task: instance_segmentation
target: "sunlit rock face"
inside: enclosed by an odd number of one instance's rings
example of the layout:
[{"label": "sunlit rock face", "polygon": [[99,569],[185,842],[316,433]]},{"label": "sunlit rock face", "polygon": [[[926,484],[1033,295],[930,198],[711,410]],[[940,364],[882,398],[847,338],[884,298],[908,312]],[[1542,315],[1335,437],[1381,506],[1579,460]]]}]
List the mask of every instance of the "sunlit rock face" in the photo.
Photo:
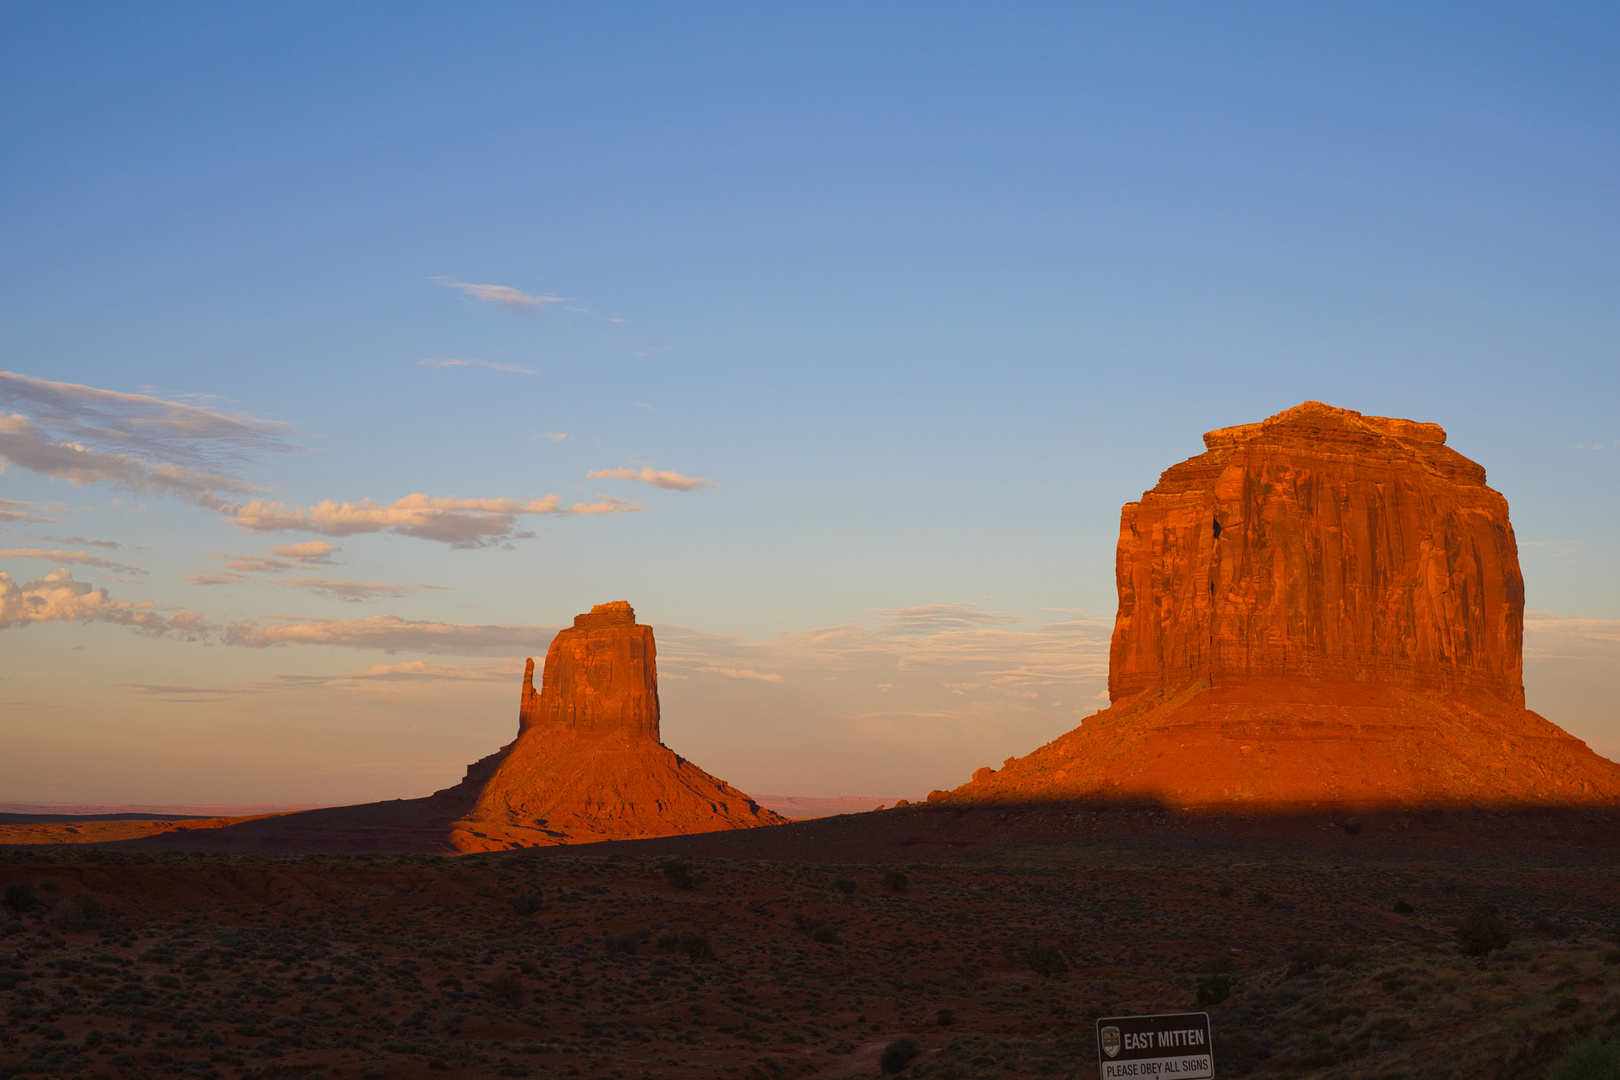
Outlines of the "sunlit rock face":
[{"label": "sunlit rock face", "polygon": [[1201,679],[1218,686],[1262,677],[1340,680],[1428,690],[1483,689],[1521,706],[1523,585],[1506,500],[1485,484],[1485,470],[1445,445],[1446,434],[1438,425],[1374,417],[1309,401],[1259,423],[1206,433],[1207,452],[1168,469],[1154,488],[1123,508],[1116,564],[1119,607],[1112,643],[1109,688],[1112,701]]},{"label": "sunlit rock face", "polygon": [[1110,707],[1029,756],[979,771],[950,801],[1149,798],[1179,806],[1360,804],[1365,805],[1620,805],[1620,768],[1522,705],[1523,584],[1505,499],[1486,485],[1484,469],[1446,446],[1444,430],[1434,424],[1376,417],[1309,401],[1263,422],[1209,432],[1204,453],[1172,467],[1142,499],[1123,507],[1116,565],[1119,606],[1111,647]]},{"label": "sunlit rock face", "polygon": [[527,662],[520,702],[518,737],[513,743],[470,767],[464,782],[433,797],[471,803],[451,832],[455,848],[466,851],[650,837],[785,823],[786,819],[672,752],[660,742],[655,643],[651,627],[636,623],[632,607],[623,601],[596,606],[558,634],[549,648],[538,693],[533,686],[534,661]]}]

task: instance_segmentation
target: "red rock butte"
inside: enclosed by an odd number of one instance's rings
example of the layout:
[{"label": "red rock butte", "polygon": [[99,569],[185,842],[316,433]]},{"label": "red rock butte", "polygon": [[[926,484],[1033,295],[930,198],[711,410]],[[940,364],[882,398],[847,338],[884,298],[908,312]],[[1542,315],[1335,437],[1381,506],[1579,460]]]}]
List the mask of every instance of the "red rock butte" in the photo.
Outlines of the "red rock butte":
[{"label": "red rock butte", "polygon": [[620,601],[596,606],[556,635],[547,653],[540,692],[533,687],[534,661],[526,662],[516,741],[470,767],[463,782],[433,798],[465,801],[469,808],[452,830],[452,843],[461,851],[653,837],[786,823],[784,818],[672,752],[661,741],[653,628],[637,623],[630,604]]},{"label": "red rock butte", "polygon": [[1208,432],[1205,452],[1167,469],[1154,488],[1123,508],[1115,565],[1119,604],[1110,652],[1109,707],[1029,756],[979,771],[949,801],[1150,798],[1178,807],[1360,805],[1524,806],[1620,804],[1620,767],[1524,706],[1522,675],[1523,584],[1506,500],[1486,484],[1485,469],[1445,445],[1446,433],[1436,424],[1370,416],[1308,401],[1262,422]]}]

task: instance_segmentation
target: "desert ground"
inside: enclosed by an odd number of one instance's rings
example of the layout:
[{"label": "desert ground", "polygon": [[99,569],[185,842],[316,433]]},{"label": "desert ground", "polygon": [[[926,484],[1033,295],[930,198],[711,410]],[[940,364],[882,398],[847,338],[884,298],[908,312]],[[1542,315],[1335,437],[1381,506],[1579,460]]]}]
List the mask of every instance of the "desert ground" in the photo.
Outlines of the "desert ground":
[{"label": "desert ground", "polygon": [[[44,843],[0,851],[0,880],[12,905],[0,930],[0,1075],[99,1077],[370,1078],[452,1075],[610,1078],[879,1076],[884,1050],[910,1037],[918,1050],[903,1072],[916,1077],[1096,1077],[1095,1017],[1197,1008],[1211,1013],[1218,1076],[1364,1078],[1536,1076],[1574,1039],[1620,1029],[1620,823],[1601,813],[1559,818],[1485,814],[1285,823],[1184,822],[1146,808],[1122,808],[1060,831],[1052,810],[983,822],[928,806],[700,837],[464,856],[172,852]],[[1511,940],[1482,959],[1464,954],[1456,929],[1487,907]]]}]

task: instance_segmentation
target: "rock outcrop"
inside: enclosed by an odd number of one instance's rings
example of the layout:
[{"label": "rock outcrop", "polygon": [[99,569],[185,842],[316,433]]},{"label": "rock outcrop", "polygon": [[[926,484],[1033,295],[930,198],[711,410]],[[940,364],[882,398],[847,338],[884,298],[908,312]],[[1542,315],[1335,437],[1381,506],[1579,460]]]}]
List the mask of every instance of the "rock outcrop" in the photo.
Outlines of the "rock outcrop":
[{"label": "rock outcrop", "polygon": [[983,768],[952,799],[1151,797],[1181,806],[1250,803],[1481,804],[1620,803],[1620,768],[1523,706],[1522,664],[1523,584],[1505,499],[1486,485],[1484,469],[1445,445],[1445,432],[1436,424],[1376,417],[1309,401],[1263,422],[1209,432],[1204,453],[1165,470],[1156,487],[1123,508],[1116,562],[1119,607],[1111,645],[1109,688],[1112,705],[1063,737],[998,771]]},{"label": "rock outcrop", "polygon": [[636,623],[632,607],[623,601],[596,606],[555,637],[548,651],[539,692],[533,686],[534,661],[527,661],[519,711],[519,734],[513,743],[470,767],[463,783],[434,795],[435,799],[469,806],[451,830],[453,846],[464,851],[650,837],[779,824],[787,820],[667,749],[661,742],[655,644],[651,627]]}]

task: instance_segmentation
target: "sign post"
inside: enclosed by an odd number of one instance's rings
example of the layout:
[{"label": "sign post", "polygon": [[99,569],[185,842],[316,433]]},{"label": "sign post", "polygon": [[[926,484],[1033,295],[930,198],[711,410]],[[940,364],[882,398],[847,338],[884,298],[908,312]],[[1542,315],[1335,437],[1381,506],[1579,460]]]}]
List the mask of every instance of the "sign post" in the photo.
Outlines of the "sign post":
[{"label": "sign post", "polygon": [[1214,1070],[1208,1014],[1200,1012],[1104,1018],[1097,1021],[1097,1041],[1101,1080],[1213,1080]]}]

